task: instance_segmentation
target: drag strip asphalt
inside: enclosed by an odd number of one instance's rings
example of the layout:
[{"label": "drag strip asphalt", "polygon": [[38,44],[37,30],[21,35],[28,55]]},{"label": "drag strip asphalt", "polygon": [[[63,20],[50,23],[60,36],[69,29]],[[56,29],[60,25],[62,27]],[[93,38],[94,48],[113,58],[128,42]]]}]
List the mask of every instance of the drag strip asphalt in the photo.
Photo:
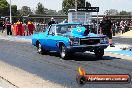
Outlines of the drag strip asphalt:
[{"label": "drag strip asphalt", "polygon": [[[62,60],[57,53],[49,53],[46,55],[41,55],[36,52],[36,48],[33,46],[28,42],[19,42],[3,40],[0,39],[0,60],[5,62],[9,64],[24,70],[32,74],[34,74],[40,77],[45,80],[47,80],[60,84],[69,88],[79,88],[80,86],[76,83],[76,75],[78,67],[80,66],[84,67],[89,74],[128,74],[132,75],[132,61],[130,60],[126,60],[121,58],[117,58],[112,56],[107,56],[105,55],[102,60],[97,60],[94,55],[86,53],[77,53],[69,60]],[[89,84],[82,86],[81,87],[82,88],[106,88],[107,85],[107,88],[132,88],[132,83],[129,84]]]}]

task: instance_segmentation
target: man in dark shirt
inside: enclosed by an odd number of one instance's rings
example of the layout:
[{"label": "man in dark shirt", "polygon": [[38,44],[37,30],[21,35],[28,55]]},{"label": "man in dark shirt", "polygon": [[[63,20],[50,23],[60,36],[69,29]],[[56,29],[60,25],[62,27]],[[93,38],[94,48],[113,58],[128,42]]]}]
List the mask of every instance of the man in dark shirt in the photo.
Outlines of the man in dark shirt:
[{"label": "man in dark shirt", "polygon": [[0,22],[0,31],[4,32],[3,31],[3,24],[1,20]]},{"label": "man in dark shirt", "polygon": [[50,23],[49,21],[48,26],[53,25],[51,24],[56,24],[56,23],[53,17],[52,16]]},{"label": "man in dark shirt", "polygon": [[101,28],[100,32],[107,36],[108,36],[110,45],[110,47],[115,47],[112,43],[112,24],[110,18],[109,20],[107,16],[105,16],[102,21],[100,25],[100,30]]},{"label": "man in dark shirt", "polygon": [[10,22],[7,22],[6,27],[7,31],[7,35],[12,35],[11,24]]}]

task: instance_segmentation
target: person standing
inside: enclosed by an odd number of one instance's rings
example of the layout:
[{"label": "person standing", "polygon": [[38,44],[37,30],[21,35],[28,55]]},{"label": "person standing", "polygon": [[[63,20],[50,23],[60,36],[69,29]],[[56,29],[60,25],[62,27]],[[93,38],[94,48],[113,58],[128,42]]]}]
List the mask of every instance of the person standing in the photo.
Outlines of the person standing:
[{"label": "person standing", "polygon": [[116,26],[115,21],[112,26],[113,36],[117,35],[116,34]]},{"label": "person standing", "polygon": [[121,20],[120,25],[122,33],[122,34],[125,33],[125,24],[123,20],[122,22]]},{"label": "person standing", "polygon": [[48,26],[53,25],[51,24],[56,24],[56,23],[53,17],[52,16],[50,23],[49,21]]},{"label": "person standing", "polygon": [[3,29],[2,33],[3,33],[6,27],[6,25],[4,21],[3,22]]},{"label": "person standing", "polygon": [[33,29],[34,31],[35,27],[31,21],[28,21],[27,26],[29,33],[29,35],[32,35],[33,33]]},{"label": "person standing", "polygon": [[4,22],[0,21],[0,32],[1,30],[3,34],[3,23]]},{"label": "person standing", "polygon": [[106,35],[109,39],[110,48],[111,47],[115,47],[112,42],[112,23],[110,19],[109,20],[107,16],[104,16],[102,21],[100,25],[100,32],[104,35]]},{"label": "person standing", "polygon": [[23,36],[22,35],[22,22],[21,22],[18,20],[17,24],[16,22],[17,26],[17,35]]},{"label": "person standing", "polygon": [[7,35],[12,35],[11,24],[10,22],[7,22],[6,27],[7,31]]}]

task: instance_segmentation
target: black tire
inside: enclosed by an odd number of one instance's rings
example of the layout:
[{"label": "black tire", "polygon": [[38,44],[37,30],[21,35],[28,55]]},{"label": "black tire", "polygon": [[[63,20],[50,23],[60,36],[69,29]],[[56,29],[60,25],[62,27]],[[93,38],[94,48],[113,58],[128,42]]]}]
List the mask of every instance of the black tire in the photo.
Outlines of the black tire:
[{"label": "black tire", "polygon": [[61,58],[67,60],[65,59],[69,59],[71,55],[70,52],[68,52],[65,46],[66,45],[61,45],[60,48],[60,56]]},{"label": "black tire", "polygon": [[95,50],[94,52],[97,59],[102,59],[102,58],[104,54],[104,49],[98,49],[100,50]]},{"label": "black tire", "polygon": [[43,54],[47,53],[47,51],[43,49],[42,45],[39,43],[38,43],[36,47],[37,47],[37,51],[39,54]]}]

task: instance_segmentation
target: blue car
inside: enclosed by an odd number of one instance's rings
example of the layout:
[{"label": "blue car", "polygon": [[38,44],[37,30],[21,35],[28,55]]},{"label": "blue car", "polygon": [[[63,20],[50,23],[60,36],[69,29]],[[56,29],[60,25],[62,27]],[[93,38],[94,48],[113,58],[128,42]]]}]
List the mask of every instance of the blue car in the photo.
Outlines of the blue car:
[{"label": "blue car", "polygon": [[86,32],[88,31],[82,24],[78,23],[63,23],[61,24],[53,24],[48,28],[47,28],[45,32],[37,33],[39,34],[34,34],[32,38],[32,44],[37,47],[37,49],[38,53],[43,54],[44,54],[50,51],[55,51],[60,53],[61,58],[66,59],[73,55],[76,52],[83,52],[87,51],[94,52],[97,58],[102,58],[102,57],[104,54],[104,49],[108,47],[109,45],[108,39],[105,35],[90,33]]}]

